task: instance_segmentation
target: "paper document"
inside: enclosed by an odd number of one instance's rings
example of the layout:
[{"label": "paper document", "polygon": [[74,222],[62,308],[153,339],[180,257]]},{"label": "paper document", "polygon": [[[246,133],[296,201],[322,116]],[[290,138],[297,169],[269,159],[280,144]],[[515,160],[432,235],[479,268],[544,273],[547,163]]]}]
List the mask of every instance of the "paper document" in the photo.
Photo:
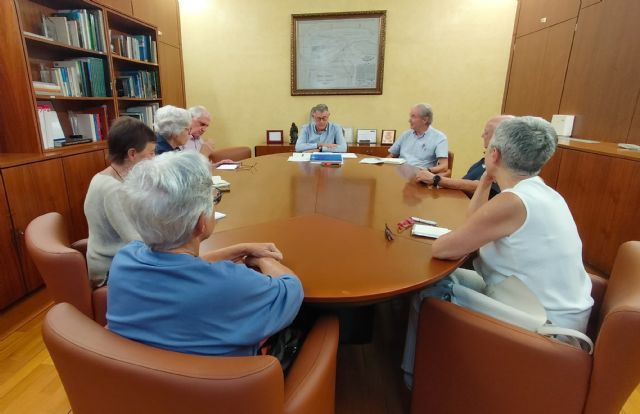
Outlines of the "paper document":
[{"label": "paper document", "polygon": [[223,164],[219,166],[215,169],[222,170],[234,170],[238,168],[240,166],[237,164]]},{"label": "paper document", "polygon": [[289,162],[309,162],[311,157],[311,153],[293,153],[288,159]]},{"label": "paper document", "polygon": [[451,231],[450,229],[422,224],[414,224],[412,228],[411,234],[417,236],[432,238],[436,239],[445,234]]},{"label": "paper document", "polygon": [[357,155],[354,153],[341,153],[343,159],[353,158],[353,159],[357,158]]},{"label": "paper document", "polygon": [[406,160],[401,158],[382,158],[374,157],[376,158],[368,157],[370,158],[365,158],[360,161],[360,163],[367,164],[388,164],[399,165],[403,164],[407,161]]},{"label": "paper document", "polygon": [[212,176],[212,180],[213,184],[214,187],[221,191],[229,191],[230,189],[230,183],[227,181],[221,178],[221,176]]},{"label": "paper document", "polygon": [[226,217],[226,214],[219,212],[216,211],[214,216],[215,220],[218,220],[223,218]]}]

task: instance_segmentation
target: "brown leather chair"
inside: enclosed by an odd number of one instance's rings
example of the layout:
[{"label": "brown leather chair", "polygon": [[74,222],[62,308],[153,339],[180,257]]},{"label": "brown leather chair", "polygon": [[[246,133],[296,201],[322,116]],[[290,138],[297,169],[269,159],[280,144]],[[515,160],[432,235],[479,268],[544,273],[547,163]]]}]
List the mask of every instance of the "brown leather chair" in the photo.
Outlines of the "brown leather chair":
[{"label": "brown leather chair", "polygon": [[640,380],[640,241],[631,241],[620,246],[609,281],[592,275],[593,284],[592,295],[596,303],[593,309],[589,332],[594,332],[595,349],[593,355],[564,344],[445,301],[426,299],[422,306],[419,325],[412,406],[412,413],[546,413],[618,414]]},{"label": "brown leather chair", "polygon": [[234,161],[240,161],[246,159],[251,158],[251,149],[248,147],[230,147],[216,150],[211,153],[210,158],[211,162],[218,162],[226,159],[230,159]]},{"label": "brown leather chair", "polygon": [[36,218],[30,222],[25,231],[25,238],[27,250],[53,298],[55,303],[68,302],[74,306],[83,313],[102,325],[106,325],[107,288],[103,287],[93,290],[90,284],[85,256],[87,239],[70,244],[66,224],[63,216],[55,211]]},{"label": "brown leather chair", "polygon": [[448,169],[440,175],[446,177],[451,177],[452,175],[453,166],[454,158],[454,153],[450,151],[448,153]]},{"label": "brown leather chair", "polygon": [[103,328],[68,304],[63,303],[54,306],[46,315],[43,326],[43,337],[64,386],[74,414],[89,414],[200,413],[294,413],[317,414],[334,412],[336,361],[339,331],[338,322],[334,316],[319,319],[308,335],[285,379],[279,363],[273,356],[229,357],[214,357],[183,354],[151,347],[122,337]]}]

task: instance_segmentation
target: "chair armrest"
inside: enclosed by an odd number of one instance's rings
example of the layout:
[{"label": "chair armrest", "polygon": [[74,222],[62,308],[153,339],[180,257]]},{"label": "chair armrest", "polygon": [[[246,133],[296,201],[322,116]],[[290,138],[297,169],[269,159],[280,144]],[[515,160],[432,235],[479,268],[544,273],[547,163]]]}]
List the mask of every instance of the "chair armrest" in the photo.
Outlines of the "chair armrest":
[{"label": "chair armrest", "polygon": [[336,360],[339,335],[339,323],[336,317],[321,317],[306,337],[305,341],[285,380],[284,397],[284,413],[303,413],[307,414],[324,413],[333,413],[335,409],[335,394]]},{"label": "chair armrest", "polygon": [[98,324],[102,326],[106,326],[107,322],[106,318],[107,306],[108,286],[103,286],[92,291],[93,318]]},{"label": "chair armrest", "polygon": [[84,255],[86,257],[87,246],[88,240],[89,239],[85,238],[72,243],[70,247],[78,251]]},{"label": "chair armrest", "polygon": [[586,352],[451,303],[435,299],[425,299],[420,314],[417,343],[412,402],[412,412],[485,413],[505,412],[534,413],[538,412],[577,413],[582,411],[588,390],[592,359]]}]

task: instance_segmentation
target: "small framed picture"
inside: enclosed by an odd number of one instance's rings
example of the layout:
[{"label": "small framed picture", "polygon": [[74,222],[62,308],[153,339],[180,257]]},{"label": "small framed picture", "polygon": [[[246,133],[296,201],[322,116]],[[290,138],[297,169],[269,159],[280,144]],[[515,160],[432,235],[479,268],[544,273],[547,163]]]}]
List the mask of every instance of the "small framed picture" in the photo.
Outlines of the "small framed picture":
[{"label": "small framed picture", "polygon": [[377,136],[377,130],[375,129],[357,129],[357,135],[356,139],[358,144],[375,144],[376,142]]},{"label": "small framed picture", "polygon": [[266,133],[266,138],[267,144],[283,144],[283,130],[267,130]]},{"label": "small framed picture", "polygon": [[395,142],[396,134],[396,130],[382,130],[381,137],[381,144],[384,145],[391,145]]}]

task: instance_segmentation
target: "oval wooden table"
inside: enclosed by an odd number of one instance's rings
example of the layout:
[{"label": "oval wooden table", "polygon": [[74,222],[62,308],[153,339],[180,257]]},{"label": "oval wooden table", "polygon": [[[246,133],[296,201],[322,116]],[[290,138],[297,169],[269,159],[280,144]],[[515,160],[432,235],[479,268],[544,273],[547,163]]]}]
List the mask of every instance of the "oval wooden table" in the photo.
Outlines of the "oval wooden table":
[{"label": "oval wooden table", "polygon": [[[284,254],[283,263],[292,269],[303,283],[306,303],[363,304],[375,302],[424,287],[443,277],[460,265],[460,261],[434,260],[431,255],[432,240],[410,236],[410,230],[397,234],[397,223],[413,215],[436,221],[440,226],[455,229],[463,222],[469,202],[467,196],[460,191],[430,188],[413,182],[416,168],[405,164],[401,166],[360,164],[359,159],[346,159],[340,168],[323,167],[317,164],[287,162],[288,154],[276,154],[244,160],[242,169],[232,171],[214,170],[215,174],[231,183],[231,191],[225,193],[216,210],[228,215],[217,222],[213,235],[201,245],[201,253],[240,242],[274,242]],[[395,240],[387,242],[384,232],[385,222],[394,231]]]}]

